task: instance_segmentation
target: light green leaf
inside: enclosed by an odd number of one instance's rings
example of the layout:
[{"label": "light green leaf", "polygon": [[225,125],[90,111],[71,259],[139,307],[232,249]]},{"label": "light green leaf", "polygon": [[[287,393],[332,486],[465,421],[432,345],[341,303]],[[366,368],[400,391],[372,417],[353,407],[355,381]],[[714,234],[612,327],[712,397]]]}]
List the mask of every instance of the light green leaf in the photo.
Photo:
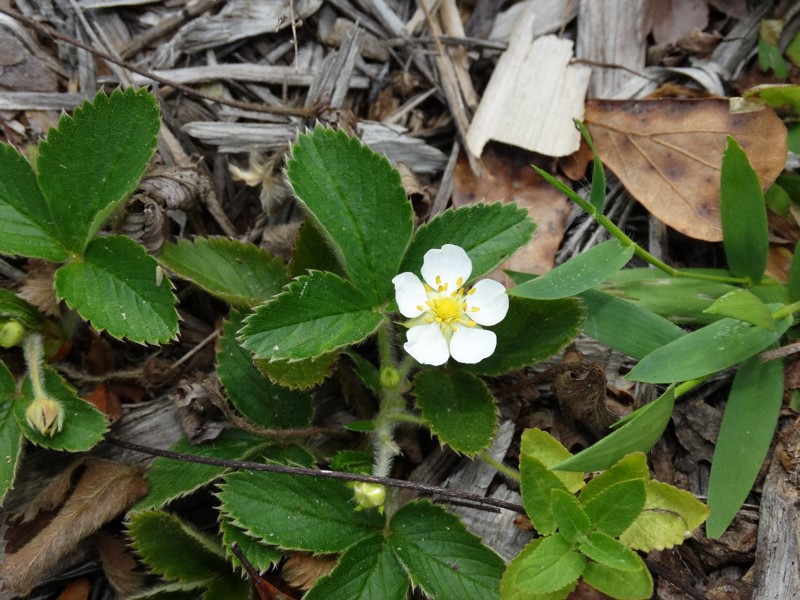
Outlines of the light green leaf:
[{"label": "light green leaf", "polygon": [[634,552],[611,536],[601,532],[597,531],[588,533],[586,540],[580,544],[578,548],[581,553],[594,561],[615,569],[623,571],[638,571],[642,565],[640,559]]},{"label": "light green leaf", "polygon": [[168,243],[161,247],[159,259],[164,265],[181,277],[190,280],[213,295],[236,307],[249,308],[267,300],[278,293],[287,282],[287,270],[284,264],[256,246],[227,238],[217,237],[213,238],[196,238],[193,243],[183,238],[176,244]]},{"label": "light green leaf", "polygon": [[467,531],[459,519],[438,506],[424,500],[409,502],[396,512],[390,523],[391,533],[389,541],[395,554],[404,566],[413,584],[420,587],[424,593],[440,600],[488,600],[499,597],[499,585],[504,566],[503,560],[494,552],[482,544],[479,538]]},{"label": "light green leaf", "polygon": [[175,338],[178,330],[178,316],[175,306],[176,299],[167,280],[157,281],[156,272],[157,262],[147,254],[143,247],[130,239],[122,236],[110,236],[97,239],[90,243],[83,258],[67,264],[56,271],[55,282],[57,294],[73,308],[98,331],[106,331],[112,336],[142,343],[161,344]]},{"label": "light green leaf", "polygon": [[768,307],[763,301],[750,291],[741,288],[732,291],[720,297],[710,306],[704,312],[711,314],[716,314],[737,319],[771,330],[775,330],[775,321]]},{"label": "light green leaf", "polygon": [[408,579],[402,567],[395,556],[387,539],[379,535],[364,540],[354,545],[345,552],[332,572],[319,580],[315,586],[304,596],[304,600],[405,600],[408,588]]},{"label": "light green leaf", "polygon": [[498,418],[494,398],[485,383],[474,375],[459,370],[422,370],[413,381],[417,404],[421,411],[421,416],[429,423],[431,431],[454,450],[469,455],[474,455],[489,446],[497,426]]},{"label": "light green leaf", "polygon": [[555,354],[576,336],[583,319],[583,309],[576,300],[568,299],[541,301],[510,297],[509,311],[504,319],[497,325],[489,328],[497,334],[497,348],[495,353],[475,365],[465,365],[460,368],[479,374],[498,376],[537,362]]},{"label": "light green leaf", "polygon": [[558,533],[544,538],[532,553],[526,556],[525,564],[518,567],[516,578],[516,583],[520,588],[530,590],[538,594],[559,591],[569,585],[580,577],[586,565],[585,559],[576,552],[572,544],[565,539],[562,535]]},{"label": "light green leaf", "polygon": [[228,518],[221,518],[220,523],[220,530],[222,534],[222,542],[227,559],[237,568],[243,569],[243,566],[231,549],[231,543],[236,542],[249,563],[259,572],[267,571],[281,560],[283,554],[276,547],[265,544],[250,536],[243,530],[235,525]]},{"label": "light green leaf", "polygon": [[559,489],[553,489],[551,492],[552,508],[553,514],[557,524],[557,528],[561,535],[570,543],[574,543],[580,535],[588,532],[591,528],[591,522],[574,495]]},{"label": "light green leaf", "polygon": [[216,542],[177,517],[163,511],[146,511],[132,515],[128,530],[134,550],[154,572],[166,578],[185,582],[210,580],[218,574],[230,571],[222,549]]},{"label": "light green leaf", "polygon": [[352,491],[341,481],[263,472],[235,472],[227,475],[219,493],[222,504],[222,512],[233,520],[234,524],[266,543],[290,549],[324,553],[341,552],[355,543],[372,536],[384,527],[384,517],[375,510],[356,511]]},{"label": "light green leaf", "polygon": [[294,361],[318,357],[347,345],[359,342],[374,332],[384,319],[380,313],[373,311],[369,299],[350,283],[330,273],[315,271],[309,275],[299,277],[286,287],[283,293],[255,310],[240,333],[243,346],[253,352],[257,358]]},{"label": "light green leaf", "polygon": [[270,361],[263,359],[255,359],[255,365],[258,370],[276,384],[290,389],[299,390],[308,389],[323,382],[332,372],[338,357],[338,351],[320,355],[319,357],[296,361]]},{"label": "light green leaf", "polygon": [[0,505],[1,507],[6,494],[13,486],[17,470],[20,464],[23,436],[13,414],[13,406],[16,395],[16,387],[15,380],[5,364],[0,360],[0,454],[3,458],[0,462]]},{"label": "light green leaf", "polygon": [[[788,108],[796,114],[800,114],[800,86],[789,84],[761,84],[750,88],[743,93],[743,97],[750,100],[759,100],[768,106],[778,109],[784,108]],[[794,45],[796,50],[800,38],[796,34],[789,46]],[[791,56],[788,46],[786,50],[787,56]]]},{"label": "light green leaf", "polygon": [[644,506],[646,494],[644,481],[640,479],[623,481],[610,485],[585,502],[581,498],[584,510],[595,528],[611,536],[618,536],[630,526],[640,514]]},{"label": "light green leaf", "polygon": [[623,267],[632,258],[634,251],[633,246],[624,247],[618,240],[614,239],[602,243],[572,258],[545,274],[521,284],[508,291],[510,295],[543,300],[565,298],[585,291],[604,281]]},{"label": "light green leaf", "polygon": [[55,262],[60,262],[66,259],[69,254],[56,235],[56,226],[48,205],[37,184],[35,173],[26,159],[10,145],[0,144],[0,253],[40,258]]},{"label": "light green leaf", "polygon": [[47,140],[40,143],[37,164],[39,185],[50,209],[53,232],[68,250],[81,254],[103,224],[135,188],[144,173],[155,150],[160,122],[159,108],[155,97],[144,89],[136,90],[129,88],[124,91],[115,90],[110,97],[101,92],[97,94],[92,102],[86,102],[70,115],[63,115],[57,127],[48,132]]},{"label": "light green leaf", "polygon": [[412,235],[412,209],[400,180],[399,174],[384,157],[375,153],[357,139],[343,132],[317,126],[313,132],[301,135],[292,149],[292,156],[287,164],[287,175],[298,197],[315,218],[340,254],[346,273],[373,305],[386,301],[393,291],[392,278],[397,272]]},{"label": "light green leaf", "polygon": [[701,525],[708,516],[710,510],[690,493],[665,483],[649,481],[645,484],[646,496],[644,509],[629,528],[621,534],[620,541],[628,547],[646,552],[671,548],[682,543],[690,536],[692,531]]},{"label": "light green leaf", "polygon": [[606,186],[606,180],[603,165],[589,133],[583,122],[576,120],[575,122],[592,153],[593,157],[593,167],[592,182],[590,198],[590,203],[595,209],[598,215],[602,215],[604,211]]},{"label": "light green leaf", "polygon": [[708,493],[708,502],[711,512],[706,528],[708,537],[717,538],[722,535],[743,503],[755,480],[766,456],[776,427],[782,401],[784,384],[783,359],[762,361],[756,355],[741,364],[733,382],[721,424],[711,468]]},{"label": "light green leaf", "polygon": [[633,572],[620,570],[595,562],[589,562],[586,566],[583,575],[584,582],[601,592],[619,600],[646,600],[652,597],[653,591],[653,583],[652,576],[641,558],[635,555],[640,564],[640,568]]},{"label": "light green leaf", "polygon": [[727,146],[722,158],[720,192],[720,212],[721,216],[724,248],[730,270],[735,275],[749,278],[754,284],[759,282],[763,276],[767,263],[768,245],[768,232],[766,206],[758,175],[752,167],[745,152],[730,134],[727,138]]},{"label": "light green leaf", "polygon": [[517,556],[511,561],[503,575],[501,583],[501,600],[562,600],[568,597],[577,585],[578,579],[560,589],[553,592],[539,593],[522,586],[517,581],[519,573],[530,568],[529,557],[538,549],[544,538],[538,538],[529,542]]},{"label": "light green leaf", "polygon": [[243,314],[233,309],[223,327],[223,335],[219,342],[219,348],[217,354],[217,374],[232,405],[243,415],[254,423],[265,428],[295,428],[309,426],[314,408],[310,394],[284,388],[273,383],[262,374],[254,365],[252,355],[241,347],[235,337],[243,322]]},{"label": "light green leaf", "polygon": [[469,279],[475,279],[490,272],[525,244],[531,238],[536,226],[527,216],[527,211],[512,203],[506,204],[497,203],[485,204],[480,203],[453,210],[446,210],[418,229],[403,261],[400,271],[419,274],[423,263],[424,254],[431,249],[437,249],[446,244],[454,244],[464,249],[472,262],[472,272]]},{"label": "light green leaf", "polygon": [[581,490],[585,484],[582,473],[563,472],[553,469],[554,465],[560,464],[572,456],[570,452],[557,440],[548,433],[537,428],[524,430],[521,439],[521,452],[520,457],[521,461],[531,458],[536,459],[555,474],[571,493]]},{"label": "light green leaf", "polygon": [[598,494],[613,484],[634,479],[639,479],[645,482],[649,481],[650,475],[645,452],[634,452],[625,456],[610,468],[604,471],[591,479],[581,491],[580,498],[582,503],[587,503]]}]

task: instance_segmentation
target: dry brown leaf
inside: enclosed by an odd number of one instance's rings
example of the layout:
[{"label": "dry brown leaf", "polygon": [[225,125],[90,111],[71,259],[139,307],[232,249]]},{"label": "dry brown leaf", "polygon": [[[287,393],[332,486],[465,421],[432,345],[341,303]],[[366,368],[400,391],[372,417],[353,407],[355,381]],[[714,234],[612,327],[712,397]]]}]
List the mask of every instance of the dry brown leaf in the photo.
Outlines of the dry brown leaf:
[{"label": "dry brown leaf", "polygon": [[91,584],[87,578],[83,577],[66,584],[67,585],[59,595],[57,600],[88,600],[91,593]]},{"label": "dry brown leaf", "polygon": [[293,587],[304,590],[308,590],[315,584],[317,580],[326,575],[336,566],[337,560],[337,555],[314,555],[310,553],[296,552],[290,552],[289,557],[282,567],[281,574],[284,580]]},{"label": "dry brown leaf", "polygon": [[138,569],[138,563],[131,550],[126,539],[121,536],[102,536],[97,541],[97,548],[103,568],[104,574],[119,597],[126,597],[145,588],[147,578],[146,574]]},{"label": "dry brown leaf", "polygon": [[125,510],[147,493],[147,485],[139,469],[123,465],[114,461],[91,457],[84,461],[85,469],[58,513],[40,533],[17,552],[6,556],[0,568],[0,581],[3,587],[21,595],[28,595],[38,580],[61,558],[75,549],[80,541],[96,531],[103,525]]},{"label": "dry brown leaf", "polygon": [[734,136],[746,152],[764,189],[772,183],[784,167],[787,154],[785,126],[771,109],[745,114],[730,115],[727,99],[662,99],[656,100],[628,101],[591,100],[587,103],[585,119],[602,161],[615,173],[631,194],[657,218],[687,236],[708,241],[720,241],[722,237],[719,209],[719,189],[720,169],[727,135]]},{"label": "dry brown leaf", "polygon": [[54,275],[56,266],[48,262],[35,260],[30,262],[30,272],[23,280],[17,292],[19,296],[26,300],[45,314],[49,316],[60,317],[60,311],[59,302],[54,289]]}]

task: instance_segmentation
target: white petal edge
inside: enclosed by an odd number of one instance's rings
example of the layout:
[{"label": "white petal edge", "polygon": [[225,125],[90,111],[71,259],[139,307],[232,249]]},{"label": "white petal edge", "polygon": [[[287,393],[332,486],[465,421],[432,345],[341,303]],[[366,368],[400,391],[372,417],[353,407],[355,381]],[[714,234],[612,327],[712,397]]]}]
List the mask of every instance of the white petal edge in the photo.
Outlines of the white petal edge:
[{"label": "white petal edge", "polygon": [[427,300],[427,295],[423,284],[417,276],[409,272],[405,272],[399,274],[392,279],[395,289],[396,299],[400,313],[406,317],[410,318],[414,318],[421,315],[426,311],[425,304]]},{"label": "white petal edge", "polygon": [[404,349],[416,360],[420,363],[434,366],[438,366],[447,362],[449,355],[448,345],[440,326],[437,322],[432,324],[413,327],[408,331],[406,344],[404,344]]},{"label": "white petal edge", "polygon": [[488,357],[493,353],[496,348],[497,339],[494,332],[482,329],[460,326],[453,335],[450,341],[450,352],[454,360],[467,364],[475,364]]},{"label": "white petal edge", "polygon": [[[473,288],[474,292],[465,297],[468,310],[467,315],[477,323],[486,326],[495,325],[504,319],[508,311],[509,301],[505,287],[497,281],[489,279],[480,280]],[[479,308],[476,312],[470,311],[472,307]]]},{"label": "white petal edge", "polygon": [[[461,247],[451,244],[446,244],[440,249],[430,249],[424,256],[421,272],[423,278],[432,288],[437,289],[436,276],[441,277],[441,284],[447,284],[447,293],[453,293],[466,283],[472,271],[472,264],[467,254]],[[462,283],[457,283],[460,278]]]}]

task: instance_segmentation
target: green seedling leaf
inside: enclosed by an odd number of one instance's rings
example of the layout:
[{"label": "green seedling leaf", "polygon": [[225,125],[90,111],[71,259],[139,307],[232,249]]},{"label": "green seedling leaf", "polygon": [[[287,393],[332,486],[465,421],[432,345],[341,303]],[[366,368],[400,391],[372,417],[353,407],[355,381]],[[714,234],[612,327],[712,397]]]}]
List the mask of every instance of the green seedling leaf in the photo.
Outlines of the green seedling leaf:
[{"label": "green seedling leaf", "polygon": [[166,578],[186,582],[210,580],[219,574],[229,572],[230,568],[218,543],[173,515],[160,511],[144,511],[132,516],[128,528],[133,547],[152,571]]},{"label": "green seedling leaf", "polygon": [[581,293],[603,282],[629,262],[634,252],[634,246],[624,247],[618,240],[613,239],[602,243],[576,256],[545,274],[519,285],[508,291],[510,295],[543,300],[564,298]]},{"label": "green seedling leaf", "polygon": [[593,527],[611,536],[618,536],[630,526],[640,514],[645,504],[645,482],[640,479],[623,481],[610,485],[585,502],[581,499],[585,511],[592,523]]},{"label": "green seedling leaf", "polygon": [[645,454],[641,452],[634,452],[624,457],[611,467],[590,480],[581,491],[580,498],[582,503],[587,503],[604,490],[613,485],[620,482],[638,479],[644,482],[649,481],[650,475]]},{"label": "green seedling leaf", "polygon": [[787,191],[777,184],[772,184],[764,194],[765,202],[768,209],[785,218],[790,218],[791,199]]},{"label": "green seedling leaf", "polygon": [[647,452],[657,443],[670,420],[675,400],[674,388],[670,387],[656,400],[627,415],[622,426],[593,445],[574,456],[553,466],[559,470],[585,472],[608,469],[628,454],[634,452]]},{"label": "green seedling leaf", "polygon": [[231,543],[236,542],[244,555],[253,567],[260,572],[267,571],[281,560],[283,554],[273,546],[267,545],[248,535],[240,528],[235,525],[228,519],[223,518],[220,522],[220,530],[222,534],[222,542],[227,560],[231,562],[236,568],[244,570],[244,567],[231,549]]},{"label": "green seedling leaf", "polygon": [[627,380],[654,383],[667,383],[691,380],[711,374],[734,365],[760,352],[778,340],[791,323],[791,319],[786,318],[776,323],[776,330],[772,331],[746,323],[737,319],[724,318],[686,335],[649,354],[636,365],[626,377]]},{"label": "green seedling leaf", "polygon": [[781,49],[776,44],[768,42],[763,39],[759,39],[758,44],[758,60],[759,66],[762,71],[767,71],[772,70],[777,79],[782,80],[786,78],[788,74],[788,65],[784,59]]},{"label": "green seedling leaf", "polygon": [[784,384],[783,359],[761,361],[756,355],[741,364],[733,382],[723,417],[712,463],[707,501],[711,511],[706,528],[708,537],[717,538],[722,535],[735,516],[750,490],[766,457],[777,423],[782,401]]},{"label": "green seedling leaf", "polygon": [[136,90],[129,88],[124,91],[116,90],[108,97],[102,91],[90,102],[86,102],[70,115],[63,115],[57,127],[49,131],[46,141],[40,142],[37,164],[39,186],[47,202],[50,219],[48,226],[53,235],[70,251],[81,254],[103,224],[137,186],[155,150],[160,122],[159,108],[155,97],[144,89]]},{"label": "green seedling leaf", "polygon": [[597,590],[618,600],[647,600],[653,596],[653,582],[652,577],[644,562],[639,556],[634,554],[639,564],[639,568],[634,571],[625,571],[613,568],[597,562],[589,562],[583,573],[583,581]]},{"label": "green seedling leaf", "polygon": [[376,510],[355,511],[352,490],[341,481],[263,472],[237,472],[227,474],[219,495],[222,502],[222,512],[247,533],[266,543],[287,549],[326,553],[341,552],[358,542],[374,535],[384,527],[384,517]]},{"label": "green seedling leaf", "polygon": [[412,235],[412,210],[398,173],[383,156],[377,154],[359,141],[343,132],[317,126],[312,133],[301,134],[292,149],[292,156],[287,164],[287,175],[297,195],[319,224],[340,255],[346,272],[373,305],[386,301],[393,292],[392,278],[397,272]]},{"label": "green seedling leaf", "polygon": [[644,509],[634,522],[620,537],[620,541],[628,547],[645,552],[668,549],[680,544],[690,536],[692,531],[701,525],[708,516],[710,510],[690,493],[667,484],[649,480],[645,485],[646,495]]},{"label": "green seedling leaf", "polygon": [[68,258],[69,252],[60,241],[56,231],[55,220],[45,199],[38,186],[35,174],[29,162],[10,145],[0,144],[0,253],[40,258],[54,262],[60,262]]},{"label": "green seedling leaf", "polygon": [[527,211],[512,204],[491,203],[470,205],[456,210],[447,210],[434,217],[431,221],[418,229],[403,261],[400,272],[420,273],[424,255],[429,249],[440,248],[445,244],[452,244],[462,247],[467,253],[472,263],[471,279],[475,279],[490,272],[525,244],[531,238],[536,226],[527,216]]},{"label": "green seedling leaf", "polygon": [[0,505],[1,507],[6,494],[13,486],[17,470],[20,464],[23,436],[13,414],[13,407],[16,395],[16,386],[14,378],[4,362],[0,361],[0,454],[4,459],[0,461]]},{"label": "green seedling leaf", "polygon": [[[800,115],[800,86],[788,84],[763,84],[752,87],[743,93],[744,98],[750,100],[757,100],[768,106],[777,109],[789,109],[797,115]],[[795,40],[800,41],[796,35]]]},{"label": "green seedling leaf", "polygon": [[775,330],[775,321],[767,305],[753,293],[744,289],[737,289],[720,297],[710,306],[704,312],[711,314],[716,314],[741,320],[769,330]]},{"label": "green seedling leaf", "polygon": [[518,577],[521,572],[531,569],[529,558],[540,546],[544,538],[538,538],[529,542],[517,556],[511,561],[503,575],[500,590],[501,600],[562,600],[568,597],[577,585],[577,579],[559,590],[552,592],[538,593],[523,586],[518,583]]},{"label": "green seedling leaf", "polygon": [[389,542],[396,556],[403,565],[413,585],[419,586],[426,595],[442,600],[484,600],[488,598],[496,598],[504,566],[503,560],[494,552],[482,544],[479,538],[467,531],[459,519],[438,506],[424,500],[408,502],[396,513],[390,523],[391,532]]},{"label": "green seedling leaf", "polygon": [[601,161],[590,135],[583,122],[576,120],[576,124],[580,131],[583,138],[592,152],[593,158],[593,167],[592,184],[590,198],[590,203],[595,209],[597,215],[602,215],[604,211],[606,186],[606,181],[604,169]]},{"label": "green seedling leaf", "polygon": [[294,361],[315,358],[347,345],[360,342],[376,330],[384,318],[380,313],[373,311],[369,299],[350,283],[330,273],[316,271],[307,276],[301,276],[288,285],[283,293],[255,310],[240,333],[243,346],[253,352],[257,358]]},{"label": "green seedling leaf", "polygon": [[521,453],[520,458],[521,462],[530,458],[534,458],[556,475],[570,493],[575,493],[582,489],[585,484],[582,473],[559,472],[552,467],[570,458],[571,454],[561,443],[546,432],[537,428],[524,430],[521,439]]},{"label": "green seedling leaf", "polygon": [[223,328],[223,335],[219,342],[219,348],[217,354],[217,374],[231,403],[242,415],[263,428],[284,428],[288,429],[309,426],[313,411],[313,404],[310,394],[285,388],[275,384],[261,374],[254,364],[252,355],[241,347],[235,337],[243,322],[243,314],[232,310]]},{"label": "green seedling leaf", "polygon": [[364,474],[370,474],[373,460],[372,455],[366,452],[353,450],[341,450],[335,454],[331,460],[330,469],[336,471]]},{"label": "green seedling leaf", "polygon": [[[159,457],[154,462],[146,474],[149,490],[148,495],[141,499],[130,511],[138,511],[162,507],[173,500],[185,496],[210,483],[225,473],[225,468],[211,465],[177,461]],[[266,445],[264,438],[239,430],[229,429],[223,431],[215,440],[198,445],[191,444],[184,436],[169,449],[180,453],[229,460],[242,460]]]},{"label": "green seedling leaf", "polygon": [[552,508],[553,514],[556,521],[558,530],[565,540],[570,543],[574,543],[580,535],[588,532],[591,528],[591,522],[574,495],[559,489],[553,489],[551,492]]},{"label": "green seedling leaf", "polygon": [[249,308],[268,300],[279,292],[287,282],[287,270],[284,264],[256,246],[227,238],[198,238],[192,242],[182,238],[177,244],[168,243],[161,247],[159,259],[165,266],[181,277],[189,280],[213,295],[236,307]]},{"label": "green seedling leaf", "polygon": [[475,375],[457,370],[428,370],[419,372],[414,381],[417,406],[421,409],[421,415],[428,423],[432,432],[455,451],[470,455],[475,455],[490,445],[497,426],[498,418],[494,398],[485,383]]},{"label": "green seedling leaf", "polygon": [[323,354],[316,358],[294,361],[271,361],[263,359],[256,359],[255,364],[258,370],[276,384],[293,390],[305,390],[323,382],[332,372],[338,356],[337,351]]},{"label": "green seedling leaf", "polygon": [[4,289],[0,289],[0,327],[5,319],[12,319],[17,321],[29,330],[39,330],[44,325],[45,319],[44,315],[35,307],[9,290]]},{"label": "green seedling leaf", "polygon": [[585,542],[581,543],[578,548],[581,553],[596,562],[617,570],[632,572],[641,569],[641,560],[634,552],[613,537],[598,531],[588,533]]},{"label": "green seedling leaf", "polygon": [[89,244],[83,257],[59,268],[54,276],[57,295],[73,308],[98,331],[106,331],[112,336],[142,343],[163,344],[176,337],[178,329],[178,316],[175,306],[176,299],[168,280],[157,279],[157,262],[147,254],[144,248],[129,238],[118,236],[108,236],[95,240]]},{"label": "green seedling leaf", "polygon": [[401,565],[396,558],[388,541],[382,536],[375,536],[357,543],[345,552],[332,572],[319,580],[315,586],[304,596],[304,600],[371,600],[380,598],[382,600],[405,600],[408,588],[408,579]]},{"label": "green seedling leaf", "polygon": [[537,362],[555,354],[576,336],[583,320],[583,309],[576,300],[568,299],[541,301],[510,297],[509,310],[506,317],[497,325],[490,328],[497,334],[497,349],[495,353],[475,365],[464,365],[459,368],[478,374],[497,376],[519,369],[526,365]]},{"label": "green seedling leaf", "polygon": [[516,584],[522,589],[526,589],[539,594],[559,591],[576,581],[581,575],[586,565],[585,559],[576,552],[572,544],[561,535],[557,533],[543,539],[533,552],[526,557],[525,564],[517,567]]},{"label": "green seedling leaf", "polygon": [[792,303],[800,300],[800,242],[795,247],[792,259],[789,275],[788,286],[789,298]]},{"label": "green seedling leaf", "polygon": [[733,137],[728,136],[726,149],[722,158],[720,193],[720,208],[723,236],[723,244],[729,267],[732,273],[738,276],[747,277],[754,283],[758,283],[763,276],[767,264],[768,244],[768,232],[766,208],[764,197],[757,174],[750,164],[747,155]]}]

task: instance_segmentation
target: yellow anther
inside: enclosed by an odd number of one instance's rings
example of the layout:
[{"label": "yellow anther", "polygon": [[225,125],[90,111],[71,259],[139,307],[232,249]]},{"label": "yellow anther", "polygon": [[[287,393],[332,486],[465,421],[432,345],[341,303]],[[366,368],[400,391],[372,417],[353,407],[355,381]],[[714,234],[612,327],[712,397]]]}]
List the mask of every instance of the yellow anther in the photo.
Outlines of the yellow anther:
[{"label": "yellow anther", "polygon": [[459,277],[456,282],[456,283],[460,288],[463,284],[463,278],[461,277]]},{"label": "yellow anther", "polygon": [[478,307],[471,307],[470,310],[470,312],[477,312],[481,309]]},{"label": "yellow anther", "polygon": [[441,276],[437,275],[435,279],[435,282],[438,287],[442,283]]},{"label": "yellow anther", "polygon": [[467,295],[473,295],[475,293],[476,289],[477,288],[471,288],[467,293]]},{"label": "yellow anther", "polygon": [[476,322],[470,319],[470,320],[467,321],[467,325],[470,327],[474,327],[478,324]]},{"label": "yellow anther", "polygon": [[417,310],[422,311],[424,311],[424,307],[421,305],[417,305]]}]

